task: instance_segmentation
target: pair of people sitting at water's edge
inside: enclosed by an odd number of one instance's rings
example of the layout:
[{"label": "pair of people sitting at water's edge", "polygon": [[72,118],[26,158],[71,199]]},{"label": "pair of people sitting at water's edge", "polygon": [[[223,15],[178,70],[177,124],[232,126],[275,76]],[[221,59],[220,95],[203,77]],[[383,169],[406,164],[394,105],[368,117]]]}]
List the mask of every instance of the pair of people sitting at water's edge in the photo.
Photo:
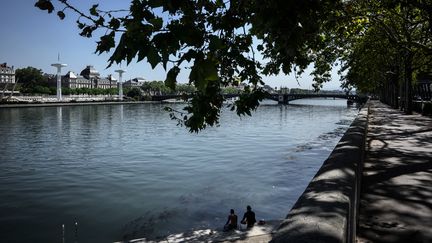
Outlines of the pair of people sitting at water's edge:
[{"label": "pair of people sitting at water's edge", "polygon": [[[242,221],[241,219],[241,224],[246,224],[248,229],[249,228],[251,227],[255,224],[256,220],[255,217],[255,213],[252,211],[250,206],[248,204],[247,209],[247,210],[244,215]],[[233,209],[230,210],[230,216],[229,214],[228,219],[224,227],[225,232],[226,231],[234,229],[237,229],[237,215],[235,214]]]}]

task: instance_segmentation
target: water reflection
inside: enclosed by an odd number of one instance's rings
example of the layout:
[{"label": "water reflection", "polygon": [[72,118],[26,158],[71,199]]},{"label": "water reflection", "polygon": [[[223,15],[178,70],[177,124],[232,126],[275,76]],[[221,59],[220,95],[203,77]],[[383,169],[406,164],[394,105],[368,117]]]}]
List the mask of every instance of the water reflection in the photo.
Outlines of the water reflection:
[{"label": "water reflection", "polygon": [[57,120],[57,124],[58,132],[61,132],[62,130],[63,119],[62,116],[62,111],[63,107],[61,106],[60,106],[56,108]]}]

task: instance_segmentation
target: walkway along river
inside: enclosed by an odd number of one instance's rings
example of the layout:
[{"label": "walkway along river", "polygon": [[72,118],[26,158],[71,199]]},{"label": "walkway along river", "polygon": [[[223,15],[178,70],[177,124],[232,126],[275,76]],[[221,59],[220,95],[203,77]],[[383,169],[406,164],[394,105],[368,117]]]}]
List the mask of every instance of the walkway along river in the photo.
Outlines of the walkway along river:
[{"label": "walkway along river", "polygon": [[[0,150],[0,233],[6,242],[48,242],[61,241],[62,231],[61,225],[65,224],[65,240],[72,241],[76,238],[81,242],[105,242],[143,237],[152,239],[174,233],[204,228],[217,228],[224,225],[229,208],[234,208],[240,215],[247,204],[251,204],[259,219],[283,219],[292,206],[354,118],[357,112],[356,108],[346,108],[346,100],[299,100],[290,105],[263,105],[250,117],[238,118],[234,113],[223,110],[220,127],[210,128],[198,134],[189,134],[185,128],[175,126],[161,104],[116,105],[16,108],[0,109],[0,132],[2,139]],[[75,221],[79,225],[75,233]]]}]

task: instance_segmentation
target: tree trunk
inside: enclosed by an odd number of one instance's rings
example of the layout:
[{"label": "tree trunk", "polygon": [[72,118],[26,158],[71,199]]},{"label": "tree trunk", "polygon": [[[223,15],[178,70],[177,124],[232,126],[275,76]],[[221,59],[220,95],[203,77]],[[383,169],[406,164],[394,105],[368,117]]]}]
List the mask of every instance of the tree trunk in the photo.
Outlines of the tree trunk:
[{"label": "tree trunk", "polygon": [[413,70],[412,68],[413,56],[412,52],[408,51],[407,50],[407,54],[405,57],[405,114],[412,114],[413,109],[412,92],[412,78]]},{"label": "tree trunk", "polygon": [[405,108],[405,96],[406,92],[405,87],[405,77],[403,77],[401,84],[399,86],[399,91],[400,95],[399,104],[400,102],[399,107],[402,112]]},{"label": "tree trunk", "polygon": [[394,83],[393,90],[393,95],[394,99],[393,108],[398,109],[399,107],[399,83],[397,77],[397,75],[394,80],[393,78],[393,85]]}]

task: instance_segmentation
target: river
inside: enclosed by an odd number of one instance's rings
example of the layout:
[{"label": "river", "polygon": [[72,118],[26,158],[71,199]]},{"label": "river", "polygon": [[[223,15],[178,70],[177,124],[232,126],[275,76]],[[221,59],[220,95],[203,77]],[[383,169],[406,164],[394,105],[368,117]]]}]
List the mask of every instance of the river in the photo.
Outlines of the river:
[{"label": "river", "polygon": [[[222,110],[220,126],[209,128],[197,134],[191,134],[183,127],[178,127],[163,109],[167,104],[142,104],[17,108],[0,109],[0,235],[3,242],[61,242],[63,234],[66,242],[110,242],[141,237],[152,239],[180,232],[206,228],[219,228],[224,224],[230,208],[235,209],[238,215],[242,215],[247,205],[251,205],[258,219],[281,219],[285,216],[357,114],[357,109],[346,107],[346,100],[313,99],[296,101],[284,106],[270,103],[260,106],[253,116],[240,118],[228,109]],[[182,104],[171,104],[178,110]]]}]

